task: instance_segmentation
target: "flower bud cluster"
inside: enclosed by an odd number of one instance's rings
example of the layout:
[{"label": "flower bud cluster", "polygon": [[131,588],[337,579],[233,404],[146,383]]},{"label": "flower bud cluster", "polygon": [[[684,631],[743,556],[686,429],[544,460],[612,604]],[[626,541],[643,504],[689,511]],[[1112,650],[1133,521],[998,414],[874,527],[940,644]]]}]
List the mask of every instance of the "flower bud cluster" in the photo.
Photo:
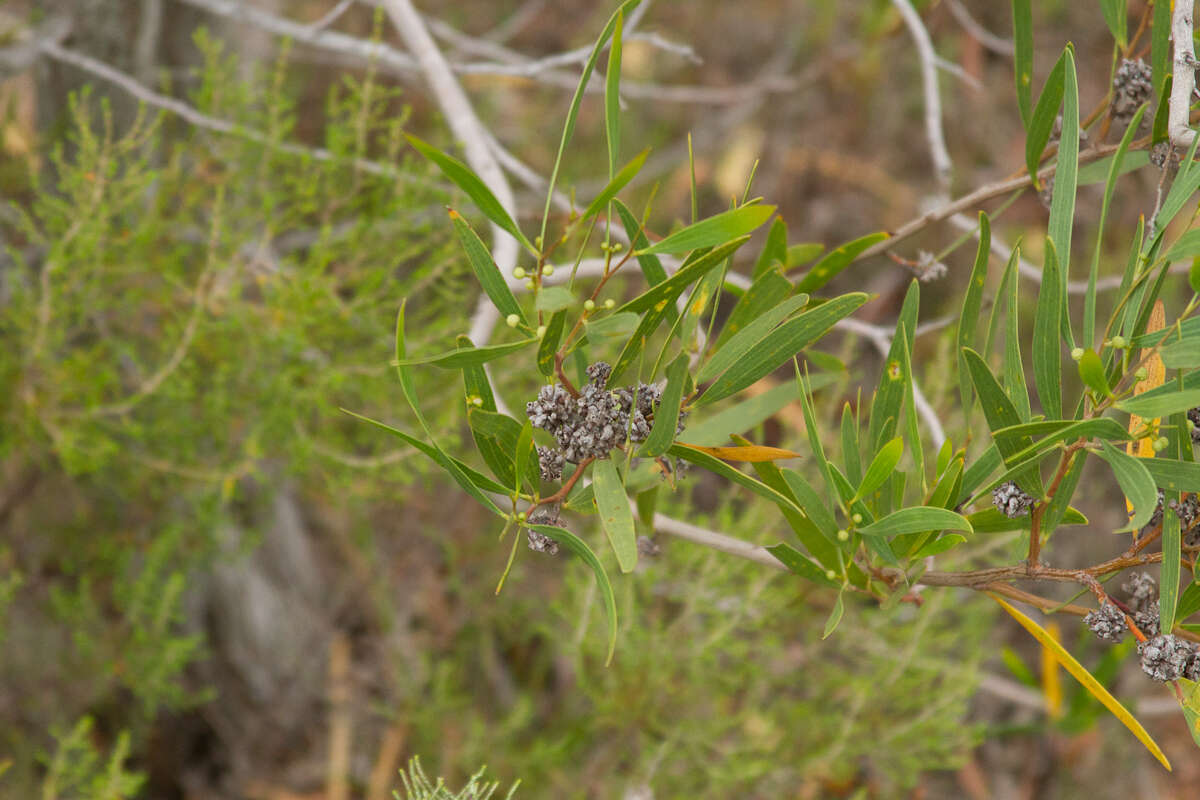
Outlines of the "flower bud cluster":
[{"label": "flower bud cluster", "polygon": [[[536,400],[527,403],[526,412],[532,424],[554,435],[558,444],[558,451],[539,447],[539,463],[544,477],[557,473],[561,478],[562,462],[579,463],[589,458],[604,458],[614,449],[629,441],[640,442],[648,438],[663,391],[655,386],[639,382],[636,387],[623,387],[613,390],[606,387],[612,366],[604,362],[598,362],[587,367],[588,383],[576,398],[559,385],[543,386]],[[682,432],[684,415],[681,414],[675,432]],[[543,450],[557,452],[560,462],[548,453],[543,455]]]},{"label": "flower bud cluster", "polygon": [[1125,123],[1131,119],[1138,108],[1152,98],[1153,92],[1151,67],[1143,59],[1124,59],[1115,75],[1113,82],[1114,93],[1111,107],[1114,121]]},{"label": "flower bud cluster", "polygon": [[1034,502],[1034,498],[1019,488],[1015,482],[1008,481],[995,488],[992,493],[993,505],[1009,518],[1014,518],[1027,515]]}]

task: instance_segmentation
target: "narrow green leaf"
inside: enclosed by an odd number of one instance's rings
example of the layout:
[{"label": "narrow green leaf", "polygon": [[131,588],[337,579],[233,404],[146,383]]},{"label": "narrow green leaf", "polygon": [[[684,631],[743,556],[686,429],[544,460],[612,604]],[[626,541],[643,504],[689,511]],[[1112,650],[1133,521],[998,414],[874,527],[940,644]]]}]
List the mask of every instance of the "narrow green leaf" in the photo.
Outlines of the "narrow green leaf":
[{"label": "narrow green leaf", "polygon": [[1026,149],[1026,166],[1036,188],[1040,188],[1040,183],[1036,177],[1041,156],[1049,140],[1063,98],[1064,86],[1065,59],[1066,51],[1063,56],[1058,59],[1047,78],[1040,96],[1027,126]]},{"label": "narrow green leaf", "polygon": [[552,315],[547,325],[546,331],[539,343],[537,357],[539,373],[548,377],[554,373],[555,365],[555,355],[559,347],[565,332],[566,310],[560,310]]},{"label": "narrow green leaf", "polygon": [[775,206],[759,205],[748,205],[718,214],[685,227],[648,248],[638,250],[635,254],[671,254],[685,252],[700,248],[724,245],[748,234],[766,222],[775,211]]},{"label": "narrow green leaf", "polygon": [[866,499],[891,476],[897,465],[903,453],[903,440],[900,436],[889,441],[878,450],[868,467],[862,482],[855,493],[855,499]]},{"label": "narrow green leaf", "polygon": [[666,280],[668,275],[657,256],[643,252],[649,247],[649,242],[645,235],[641,225],[628,208],[619,199],[613,199],[613,206],[617,211],[628,236],[633,250],[648,284],[653,285]]},{"label": "narrow green leaf", "polygon": [[947,551],[958,545],[967,541],[966,537],[960,534],[945,534],[938,538],[930,541],[910,556],[914,560],[919,560],[924,558],[938,555]]},{"label": "narrow green leaf", "polygon": [[589,340],[594,342],[606,339],[623,339],[633,334],[641,320],[636,313],[626,312],[616,312],[609,315],[586,320],[584,326]]},{"label": "narrow green leaf", "polygon": [[1160,576],[1160,595],[1159,599],[1160,621],[1160,630],[1168,634],[1175,626],[1179,595],[1179,581],[1181,573],[1181,522],[1178,516],[1167,504],[1173,498],[1167,497],[1164,503],[1164,510],[1162,536],[1162,562]]},{"label": "narrow green leaf", "polygon": [[843,405],[840,433],[843,457],[846,467],[846,473],[849,480],[856,485],[861,485],[863,478],[860,447],[858,435],[858,422],[850,403],[848,402]]},{"label": "narrow green leaf", "polygon": [[393,366],[405,367],[428,364],[445,369],[455,369],[482,364],[518,351],[538,341],[535,337],[511,343],[454,350],[431,356],[409,359],[393,362]]},{"label": "narrow green leaf", "polygon": [[581,223],[602,212],[615,197],[617,193],[633,179],[640,171],[649,153],[649,149],[646,149],[620,169],[609,181],[605,187],[594,198],[578,219]]},{"label": "narrow green leaf", "polygon": [[[531,466],[535,470],[532,477],[531,486],[537,487],[540,476],[534,452],[532,426],[530,422],[526,419],[519,433],[515,451],[515,471],[517,476],[524,476]],[[520,492],[520,484],[514,486],[515,491]]]},{"label": "narrow green leaf", "polygon": [[[745,433],[754,429],[789,404],[798,400],[800,389],[794,381],[787,381],[761,394],[742,401],[712,416],[694,422],[689,419],[687,434],[688,442],[699,445],[715,446],[727,443],[731,435]],[[814,377],[814,384],[827,385],[837,380],[834,375],[819,374]]]},{"label": "narrow green leaf", "polygon": [[1200,583],[1194,582],[1189,582],[1181,595],[1177,604],[1176,617],[1177,621],[1182,622],[1195,613],[1200,610]]},{"label": "narrow green leaf", "polygon": [[1060,333],[1064,301],[1059,275],[1054,243],[1047,238],[1045,264],[1036,307],[1032,355],[1035,383],[1044,412],[1049,417],[1054,419],[1062,417],[1062,381]]},{"label": "narrow green leaf", "polygon": [[[735,335],[760,318],[763,314],[792,296],[793,286],[778,268],[773,268],[759,276],[739,299],[731,312],[713,346],[714,351],[718,351]],[[808,295],[802,294],[796,296],[802,298],[807,303]]]},{"label": "narrow green leaf", "polygon": [[1014,52],[1014,67],[1016,91],[1020,115],[1027,131],[1030,125],[1032,100],[1033,48],[1031,0],[1012,0]]},{"label": "narrow green leaf", "polygon": [[789,298],[771,308],[762,311],[748,324],[728,339],[728,341],[715,352],[696,374],[696,383],[703,383],[715,378],[740,361],[750,352],[758,347],[763,339],[791,314],[805,306],[809,299],[806,294]]},{"label": "narrow green leaf", "polygon": [[1028,421],[1032,414],[1028,388],[1020,348],[1022,339],[1019,309],[1019,291],[1016,268],[1019,257],[1019,248],[1014,248],[1013,255],[1007,267],[1001,290],[1006,302],[1005,338],[1003,364],[1004,387],[1017,413],[1022,420]]},{"label": "narrow green leaf", "polygon": [[[979,214],[979,244],[958,320],[957,333],[957,352],[961,354],[962,348],[967,347],[978,349],[976,332],[982,304],[982,298],[987,276],[987,269],[990,253],[990,219],[982,210]],[[960,367],[959,372],[960,395],[964,414],[968,414],[974,399],[969,375],[965,369]]]},{"label": "narrow green leaf", "polygon": [[785,262],[785,269],[790,270],[806,264],[822,255],[825,250],[824,244],[816,243],[799,243],[788,247]]},{"label": "narrow green leaf", "polygon": [[441,170],[443,174],[465,192],[488,219],[512,235],[531,252],[534,248],[486,184],[464,163],[440,151],[414,136],[405,133],[406,138],[412,146]]},{"label": "narrow green leaf", "polygon": [[[807,509],[806,502],[811,502],[815,509],[828,512],[823,506],[820,497],[801,479],[808,495],[798,495],[794,493],[780,468],[772,462],[756,462],[752,466],[762,481],[789,499],[792,505],[778,506],[798,540],[825,569],[840,568],[843,559],[836,542],[836,527],[829,516],[831,527],[825,529],[819,525],[814,513]],[[806,508],[803,514],[796,507]]]},{"label": "narrow green leaf", "polygon": [[678,296],[682,289],[716,267],[734,252],[749,239],[748,235],[722,244],[694,261],[682,267],[667,279],[654,285],[650,289],[619,307],[618,311],[639,313],[655,308],[672,296]]},{"label": "narrow green leaf", "polygon": [[605,98],[605,127],[608,153],[609,175],[611,179],[616,168],[620,144],[620,126],[621,120],[619,87],[622,55],[623,13],[618,11],[610,49],[606,75]]},{"label": "narrow green leaf", "polygon": [[915,379],[911,357],[911,339],[902,322],[898,334],[902,345],[900,349],[902,370],[905,376],[904,385],[904,413],[907,437],[916,475],[919,479],[919,487],[923,494],[927,489],[927,476],[925,472],[924,451],[920,438],[915,397]]},{"label": "narrow green leaf", "polygon": [[787,245],[787,225],[781,217],[776,217],[769,229],[764,246],[757,260],[751,277],[755,282],[764,274],[777,265],[787,269],[788,250]]},{"label": "narrow green leaf", "polygon": [[970,522],[963,516],[947,509],[928,506],[918,506],[897,510],[869,525],[858,528],[858,533],[864,536],[890,537],[909,533],[942,530],[973,532]]},{"label": "narrow green leaf", "polygon": [[839,320],[852,313],[870,298],[865,293],[850,293],[833,299],[801,314],[779,326],[762,338],[752,350],[718,377],[697,401],[696,406],[705,405],[733,394],[745,388],[789,361],[805,347],[817,340]]},{"label": "narrow green leaf", "polygon": [[566,287],[558,286],[551,287],[542,287],[538,293],[535,303],[535,310],[550,313],[568,308],[576,303],[578,298]]},{"label": "narrow green leaf", "polygon": [[842,619],[844,612],[843,592],[839,592],[836,598],[834,606],[825,624],[822,636],[822,640],[828,638],[834,631]]},{"label": "narrow green leaf", "polygon": [[816,263],[797,284],[796,291],[811,294],[825,285],[849,265],[864,251],[873,245],[890,237],[888,232],[878,232],[864,236],[842,245],[829,252]]},{"label": "narrow green leaf", "polygon": [[1064,340],[1073,347],[1073,339],[1067,319],[1068,312],[1065,303],[1067,283],[1070,274],[1072,230],[1075,219],[1079,144],[1079,118],[1077,78],[1072,45],[1068,45],[1063,52],[1063,98],[1062,127],[1054,179],[1053,193],[1048,222],[1048,236],[1054,245],[1060,284],[1060,302],[1064,303],[1060,317],[1064,331]]},{"label": "narrow green leaf", "polygon": [[540,236],[544,241],[552,203],[559,173],[567,145],[572,137],[582,101],[596,64],[603,49],[612,35],[618,23],[626,13],[638,5],[641,0],[625,0],[614,12],[605,25],[584,64],[580,79],[572,98],[566,118],[548,183]]},{"label": "narrow green leaf", "polygon": [[572,532],[560,527],[548,525],[532,524],[527,527],[543,534],[561,544],[587,564],[592,570],[601,594],[609,624],[609,646],[605,664],[611,663],[615,649],[618,626],[616,602],[611,584],[602,564],[588,545]]},{"label": "narrow green leaf", "polygon": [[1193,259],[1192,263],[1189,269],[1188,281],[1189,285],[1193,292],[1200,293],[1200,257]]},{"label": "narrow green leaf", "polygon": [[524,314],[483,242],[464,219],[457,212],[450,210],[450,216],[457,235],[468,257],[469,262],[484,291],[504,318],[515,313],[523,324],[527,324]]},{"label": "narrow green leaf", "polygon": [[484,492],[493,492],[507,495],[511,490],[445,453],[435,445],[431,445],[387,424],[343,408],[343,412],[386,431],[413,446],[448,472],[464,490],[492,512],[500,516],[506,516]]},{"label": "narrow green leaf", "polygon": [[1127,17],[1126,0],[1101,0],[1101,8],[1105,21],[1117,45],[1123,49],[1128,45],[1127,32]]},{"label": "narrow green leaf", "polygon": [[666,369],[667,385],[655,410],[653,427],[637,454],[642,457],[655,457],[665,452],[675,439],[680,407],[688,377],[688,355],[680,354]]},{"label": "narrow green leaf", "polygon": [[1078,369],[1080,377],[1087,386],[1103,397],[1113,397],[1112,391],[1109,386],[1103,363],[1097,354],[1089,347],[1085,351],[1078,363]]},{"label": "narrow green leaf", "polygon": [[[988,508],[969,514],[967,518],[971,524],[976,534],[1004,532],[1031,528],[1031,519],[1028,515],[1011,518],[994,508]],[[1061,523],[1065,525],[1088,525],[1090,520],[1074,508],[1068,508]]]},{"label": "narrow green leaf", "polygon": [[594,497],[602,525],[613,549],[622,572],[631,572],[636,566],[638,556],[634,520],[625,489],[613,459],[606,458],[593,461],[592,470]]},{"label": "narrow green leaf", "polygon": [[1106,442],[1102,441],[1099,456],[1108,462],[1125,496],[1133,506],[1134,514],[1128,525],[1115,532],[1138,530],[1145,526],[1153,514],[1157,505],[1158,497],[1155,483],[1148,469],[1141,459],[1135,458],[1115,449]]},{"label": "narrow green leaf", "polygon": [[1139,460],[1145,467],[1151,475],[1156,485],[1168,491],[1177,491],[1195,493],[1200,493],[1200,463],[1162,458],[1140,458]]},{"label": "narrow green leaf", "polygon": [[[1171,71],[1170,58],[1170,40],[1171,2],[1157,2],[1154,4],[1151,31],[1151,57],[1153,96],[1159,98],[1163,96],[1164,85]],[[1161,106],[1165,107],[1167,103],[1162,103]]]},{"label": "narrow green leaf", "polygon": [[827,577],[826,572],[816,561],[784,542],[764,548],[792,572],[818,584],[833,588],[840,587],[841,583]]},{"label": "narrow green leaf", "polygon": [[1116,407],[1131,414],[1135,414],[1145,419],[1168,416],[1173,413],[1189,410],[1200,405],[1200,389],[1190,389],[1183,391],[1174,391],[1163,394],[1155,394],[1153,390],[1137,396],[1128,398],[1117,403]]},{"label": "narrow green leaf", "polygon": [[919,281],[913,280],[910,284],[897,321],[896,331],[886,359],[883,365],[871,406],[867,439],[864,444],[868,448],[876,449],[892,436],[900,414],[901,404],[905,395],[905,377],[903,370],[901,349],[903,345],[900,331],[910,332],[915,331],[919,308]]},{"label": "narrow green leaf", "polygon": [[1159,354],[1165,367],[1172,369],[1187,369],[1200,367],[1200,336],[1174,342],[1163,347]]}]

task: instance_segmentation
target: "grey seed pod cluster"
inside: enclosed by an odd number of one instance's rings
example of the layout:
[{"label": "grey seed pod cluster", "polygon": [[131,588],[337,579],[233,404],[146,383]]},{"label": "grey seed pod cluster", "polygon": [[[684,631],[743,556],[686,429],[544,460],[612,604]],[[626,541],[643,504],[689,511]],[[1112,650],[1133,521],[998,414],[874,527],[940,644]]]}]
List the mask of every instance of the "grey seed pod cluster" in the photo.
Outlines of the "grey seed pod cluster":
[{"label": "grey seed pod cluster", "polygon": [[1191,408],[1187,413],[1187,419],[1192,422],[1191,437],[1194,444],[1200,442],[1200,407]]},{"label": "grey seed pod cluster", "polygon": [[993,505],[1007,517],[1014,518],[1027,515],[1034,502],[1034,498],[1019,488],[1015,482],[1008,481],[995,488],[992,493]]},{"label": "grey seed pod cluster", "polygon": [[1095,610],[1090,612],[1083,617],[1083,623],[1098,637],[1106,641],[1119,642],[1122,638],[1127,629],[1124,614],[1112,603],[1106,600]]},{"label": "grey seed pod cluster", "polygon": [[[557,555],[559,548],[558,542],[543,533],[530,528],[526,528],[528,546],[531,550],[549,555]],[[526,521],[531,524],[557,525],[561,505],[557,503],[540,505],[530,512]]]},{"label": "grey seed pod cluster", "polygon": [[1143,59],[1123,60],[1114,77],[1113,84],[1112,116],[1115,121],[1123,123],[1128,122],[1140,106],[1152,99],[1153,91],[1151,67]]},{"label": "grey seed pod cluster", "polygon": [[1150,152],[1149,157],[1150,162],[1161,169],[1165,169],[1169,167],[1172,169],[1178,167],[1181,161],[1181,154],[1169,141],[1165,140],[1153,145]]},{"label": "grey seed pod cluster", "polygon": [[1138,650],[1141,657],[1142,670],[1153,679],[1162,682],[1174,680],[1183,676],[1196,655],[1195,648],[1191,643],[1172,635],[1156,635],[1145,642],[1139,644]]},{"label": "grey seed pod cluster", "polygon": [[1148,572],[1135,572],[1130,574],[1128,578],[1122,585],[1122,590],[1129,594],[1129,605],[1136,610],[1140,610],[1157,601],[1157,585],[1153,577]]},{"label": "grey seed pod cluster", "polygon": [[561,452],[553,448],[541,446],[537,446],[536,450],[538,456],[541,478],[546,481],[556,481],[561,479],[565,459]]},{"label": "grey seed pod cluster", "polygon": [[[606,362],[596,362],[585,369],[589,381],[577,397],[573,397],[560,385],[543,386],[536,400],[527,403],[526,412],[532,424],[554,435],[563,461],[577,464],[589,458],[605,458],[614,449],[625,444],[628,439],[640,443],[649,435],[657,408],[661,402],[662,389],[642,382],[633,387],[607,388],[612,369]],[[550,456],[544,456],[539,448],[539,461],[546,475]],[[682,432],[682,413],[675,432]]]},{"label": "grey seed pod cluster", "polygon": [[916,267],[917,279],[922,283],[934,282],[948,275],[948,266],[936,258],[935,254],[924,250],[919,250]]},{"label": "grey seed pod cluster", "polygon": [[1134,622],[1138,629],[1148,636],[1154,636],[1160,634],[1160,626],[1159,609],[1157,604],[1151,604],[1145,608],[1134,613],[1133,618]]}]

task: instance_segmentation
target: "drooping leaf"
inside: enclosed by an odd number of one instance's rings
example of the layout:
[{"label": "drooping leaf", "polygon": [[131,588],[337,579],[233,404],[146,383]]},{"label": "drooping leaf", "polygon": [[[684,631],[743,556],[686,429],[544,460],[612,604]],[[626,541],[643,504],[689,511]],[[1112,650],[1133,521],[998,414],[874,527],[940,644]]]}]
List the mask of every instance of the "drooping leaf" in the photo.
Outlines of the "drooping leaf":
[{"label": "drooping leaf", "polygon": [[1114,448],[1106,442],[1102,440],[1099,456],[1109,463],[1120,486],[1126,497],[1133,507],[1133,516],[1128,525],[1116,532],[1135,530],[1139,530],[1146,525],[1156,508],[1158,500],[1157,491],[1153,478],[1141,459],[1134,458]]},{"label": "drooping leaf", "polygon": [[406,367],[417,365],[431,365],[446,369],[458,369],[482,364],[518,351],[538,342],[535,337],[511,343],[454,350],[431,356],[406,359],[393,362],[393,366]]},{"label": "drooping leaf", "polygon": [[764,548],[792,572],[818,584],[833,588],[840,587],[841,583],[827,577],[826,570],[820,567],[815,561],[786,543],[781,543]]},{"label": "drooping leaf", "polygon": [[609,645],[606,660],[606,665],[611,662],[615,649],[618,625],[616,602],[611,584],[603,566],[595,554],[585,542],[569,530],[556,526],[536,524],[526,526],[545,535],[562,545],[587,564],[594,574],[599,589],[609,623]]},{"label": "drooping leaf", "polygon": [[1058,642],[1041,626],[997,595],[989,592],[992,598],[1040,643],[1051,651],[1065,669],[1132,732],[1135,736],[1164,766],[1167,770],[1171,769],[1170,763],[1159,747],[1141,725],[1107,689]]},{"label": "drooping leaf", "polygon": [[524,314],[495,263],[488,249],[466,221],[457,212],[450,210],[450,216],[457,235],[466,253],[470,264],[483,289],[504,318],[515,313],[522,324],[528,324]]},{"label": "drooping leaf", "polygon": [[[441,170],[443,174],[465,192],[485,216],[498,226],[509,233],[531,252],[534,248],[496,197],[483,181],[464,163],[440,151],[414,136],[405,133],[406,138],[412,146]],[[451,211],[452,218],[457,217],[456,212]]]}]

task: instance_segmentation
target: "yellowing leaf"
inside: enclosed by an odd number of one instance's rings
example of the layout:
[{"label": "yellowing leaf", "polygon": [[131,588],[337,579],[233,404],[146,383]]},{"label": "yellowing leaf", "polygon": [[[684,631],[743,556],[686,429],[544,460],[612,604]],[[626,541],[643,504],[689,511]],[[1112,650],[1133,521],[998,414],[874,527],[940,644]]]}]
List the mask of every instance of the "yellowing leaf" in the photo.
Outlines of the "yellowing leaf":
[{"label": "yellowing leaf", "polygon": [[[1157,352],[1146,362],[1147,375],[1146,379],[1137,383],[1134,388],[1134,397],[1162,385],[1165,379],[1165,368]],[[1160,419],[1156,418],[1150,422],[1151,432],[1144,438],[1127,443],[1126,448],[1128,454],[1151,459],[1154,455],[1152,444],[1157,435]],[[1163,330],[1165,326],[1165,308],[1161,300],[1155,302],[1145,333],[1153,333]],[[1131,414],[1128,431],[1132,434],[1144,426],[1145,422],[1141,417]],[[1127,512],[1132,514],[1133,508],[1127,498]],[[1136,529],[1133,535],[1137,536]]]},{"label": "yellowing leaf", "polygon": [[701,452],[726,461],[752,462],[762,462],[801,457],[800,453],[784,449],[758,445],[727,447],[714,447],[695,445],[677,442],[677,445]]},{"label": "yellowing leaf", "polygon": [[[1053,718],[1059,718],[1062,714],[1063,700],[1058,661],[1050,647],[1043,646],[1041,662],[1043,695],[1046,703],[1047,713]],[[1060,638],[1059,626],[1052,621],[1046,627],[1046,633],[1056,641]]]},{"label": "yellowing leaf", "polygon": [[1170,763],[1159,747],[1141,725],[1119,701],[1084,667],[1047,631],[1030,618],[998,596],[989,592],[989,595],[1048,650],[1052,652],[1062,666],[1133,733],[1136,738],[1170,771]]}]

